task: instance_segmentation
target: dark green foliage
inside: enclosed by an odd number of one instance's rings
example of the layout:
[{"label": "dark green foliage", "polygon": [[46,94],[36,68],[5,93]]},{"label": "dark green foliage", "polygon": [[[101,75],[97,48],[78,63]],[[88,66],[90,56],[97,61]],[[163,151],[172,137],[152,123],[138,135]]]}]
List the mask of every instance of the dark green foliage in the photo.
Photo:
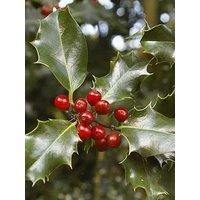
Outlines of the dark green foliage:
[{"label": "dark green foliage", "polygon": [[[101,37],[97,40],[87,37],[87,45],[84,37],[77,23],[82,23],[86,22],[94,24],[104,18],[112,27],[112,34],[118,31],[128,36],[127,29],[130,20],[120,19],[113,13],[109,12],[101,6],[94,7],[89,5],[91,15],[88,19],[86,9],[82,9],[88,2],[82,1],[71,5],[71,14],[67,8],[54,12],[38,23],[35,19],[43,18],[38,11],[27,3],[26,46],[26,128],[28,132],[36,126],[36,118],[44,120],[51,118],[56,118],[56,120],[40,121],[38,127],[26,136],[26,177],[35,184],[32,189],[30,181],[26,182],[26,200],[57,199],[118,199],[138,200],[147,199],[174,199],[174,92],[174,30],[164,25],[159,25],[148,30],[142,29],[139,33],[141,40],[141,48],[132,50],[127,49],[125,53],[115,53],[109,45],[110,32],[107,37]],[[66,117],[64,113],[53,108],[52,101],[55,96],[60,93],[69,94],[71,102],[78,97],[84,97],[91,87],[95,87],[102,92],[103,98],[112,103],[112,109],[120,105],[126,106],[130,112],[130,116],[126,123],[119,127],[112,115],[101,117],[97,119],[105,124],[110,123],[118,126],[124,136],[120,148],[98,154],[90,140],[87,144],[80,143],[75,129],[75,124],[65,121]],[[77,144],[80,155],[72,154],[77,152]],[[37,51],[30,44],[32,40]],[[38,65],[33,64],[37,59],[38,52]],[[45,184],[37,180],[49,181]],[[125,169],[126,182],[124,178],[124,169]],[[38,27],[39,32],[35,38]],[[112,61],[109,66],[109,59]],[[69,166],[73,167],[72,171]]]}]

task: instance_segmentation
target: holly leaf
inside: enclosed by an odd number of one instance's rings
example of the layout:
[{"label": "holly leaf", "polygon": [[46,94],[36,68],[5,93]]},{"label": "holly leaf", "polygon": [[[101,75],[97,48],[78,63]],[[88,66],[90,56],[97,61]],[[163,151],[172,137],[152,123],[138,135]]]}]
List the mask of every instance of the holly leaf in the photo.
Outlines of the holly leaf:
[{"label": "holly leaf", "polygon": [[161,113],[166,116],[169,117],[175,117],[175,91],[173,91],[172,94],[169,95],[165,98],[158,97],[158,98],[154,107],[154,111],[155,110],[160,113]]},{"label": "holly leaf", "polygon": [[151,75],[148,76],[143,79],[140,83],[136,89],[131,92],[131,96],[134,100],[135,106],[138,109],[142,109],[151,103],[152,106],[154,106],[158,100],[160,98],[164,99],[165,98],[173,93],[175,86],[175,74],[174,72],[175,68],[173,64],[172,67],[169,63],[165,62],[161,62],[154,65],[149,65],[148,68],[152,67]]},{"label": "holly leaf", "polygon": [[145,110],[138,111],[135,109],[131,112],[127,121],[120,127],[122,135],[127,139],[129,146],[129,150],[128,155],[132,152],[137,152],[145,157],[153,156],[166,153],[173,152],[175,148],[174,122],[174,119],[168,118],[161,114],[153,110],[152,106],[148,106]]},{"label": "holly leaf", "polygon": [[161,178],[160,183],[164,188],[165,186],[166,191],[169,193],[168,200],[175,200],[175,164],[176,163],[172,162],[168,164],[165,164],[162,170]]},{"label": "holly leaf", "polygon": [[33,182],[33,186],[38,180],[43,180],[45,183],[45,178],[49,179],[49,175],[53,172],[54,169],[63,164],[66,164],[72,167],[72,157],[73,153],[77,153],[77,144],[80,140],[78,136],[77,136],[75,124],[64,120],[49,120],[47,121],[38,121],[38,125],[34,130],[26,135],[26,140],[25,144],[26,148],[26,177]]},{"label": "holly leaf", "polygon": [[94,143],[95,142],[91,139],[90,139],[86,141],[84,145],[84,151],[88,154],[90,149],[93,147]]},{"label": "holly leaf", "polygon": [[54,12],[44,19],[40,21],[40,27],[36,39],[32,43],[36,49],[38,54],[38,61],[36,62],[44,65],[48,67],[57,79],[69,92],[70,101],[72,101],[73,92],[82,84],[86,77],[87,73],[87,61],[88,57],[86,41],[78,25],[71,15],[68,8],[65,8]]},{"label": "holly leaf", "polygon": [[[169,65],[169,63],[163,62],[162,63],[158,63],[153,67],[155,68],[153,73],[149,76],[145,78],[142,82],[140,87],[142,91],[146,92],[147,93],[146,96],[152,96],[151,93],[153,93],[160,96],[161,98],[165,98],[166,97],[170,94],[173,93],[175,86],[175,69],[174,65]],[[158,78],[159,80],[159,85],[158,82]]]},{"label": "holly leaf", "polygon": [[125,162],[123,162],[123,166],[125,170],[125,176],[126,182],[131,184],[132,185],[134,190],[140,187],[140,188],[144,188],[146,192],[148,200],[151,200],[160,199],[160,197],[166,196],[168,193],[165,189],[159,182],[161,177],[162,169],[155,161],[155,160],[150,159],[146,160],[136,153],[132,153],[134,154],[129,155]]},{"label": "holly leaf", "polygon": [[171,29],[164,25],[158,25],[146,31],[144,31],[144,34],[141,40],[141,43],[145,51],[146,52],[151,54],[155,56],[158,60],[158,62],[162,61],[166,61],[172,63],[174,63],[174,58],[175,60],[174,54],[175,44],[175,40],[173,32]]},{"label": "holly leaf", "polygon": [[170,160],[171,163],[175,162],[175,152],[170,152],[168,153],[157,155],[155,157],[158,161],[159,162],[161,167],[166,163],[168,163]]},{"label": "holly leaf", "polygon": [[139,60],[133,52],[132,52],[125,55],[118,54],[116,59],[113,61],[111,61],[110,73],[103,77],[97,78],[99,77],[95,77],[94,87],[102,93],[102,98],[106,100],[110,103],[114,103],[120,101],[130,98],[130,93],[136,86],[138,82],[141,79],[145,77],[150,74],[147,71],[147,67],[149,60]]}]

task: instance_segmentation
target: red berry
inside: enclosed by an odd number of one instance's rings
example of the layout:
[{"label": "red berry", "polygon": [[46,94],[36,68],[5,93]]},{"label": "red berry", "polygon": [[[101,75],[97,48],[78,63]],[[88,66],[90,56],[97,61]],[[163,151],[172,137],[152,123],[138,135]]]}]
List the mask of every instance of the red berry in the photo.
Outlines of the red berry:
[{"label": "red berry", "polygon": [[107,146],[110,148],[118,147],[121,143],[121,135],[120,137],[119,133],[115,132],[111,132],[106,138],[107,142]]},{"label": "red berry", "polygon": [[114,115],[115,117],[118,121],[123,122],[128,118],[128,110],[126,108],[120,107],[116,109],[115,108]]},{"label": "red berry", "polygon": [[70,106],[70,103],[68,97],[64,95],[59,95],[55,97],[54,102],[55,107],[57,107],[59,109],[64,110],[68,110]]},{"label": "red berry", "polygon": [[87,101],[84,99],[77,99],[74,104],[74,109],[78,112],[80,113],[86,111],[87,107]]},{"label": "red berry", "polygon": [[98,140],[95,140],[95,146],[98,150],[99,151],[105,151],[107,148],[107,144],[106,137],[103,138]]},{"label": "red berry", "polygon": [[100,101],[102,97],[101,93],[96,90],[92,90],[88,92],[90,93],[87,94],[87,101],[88,101],[90,105],[94,105],[99,101]]},{"label": "red berry", "polygon": [[105,138],[106,134],[105,128],[101,125],[97,125],[92,128],[91,136],[92,138],[97,140]]},{"label": "red berry", "polygon": [[85,111],[81,113],[80,116],[80,121],[85,124],[89,124],[94,120],[94,116],[93,116],[92,112],[88,111]]},{"label": "red berry", "polygon": [[98,114],[102,114],[102,115],[110,113],[109,112],[111,107],[109,103],[110,102],[108,102],[105,100],[102,100],[98,101],[95,105],[95,109]]},{"label": "red berry", "polygon": [[40,10],[42,15],[47,16],[48,16],[53,10],[52,6],[48,5],[44,5],[40,8],[42,9]]},{"label": "red berry", "polygon": [[91,127],[87,125],[83,124],[78,124],[77,127],[77,131],[79,136],[82,141],[88,140],[91,136]]}]

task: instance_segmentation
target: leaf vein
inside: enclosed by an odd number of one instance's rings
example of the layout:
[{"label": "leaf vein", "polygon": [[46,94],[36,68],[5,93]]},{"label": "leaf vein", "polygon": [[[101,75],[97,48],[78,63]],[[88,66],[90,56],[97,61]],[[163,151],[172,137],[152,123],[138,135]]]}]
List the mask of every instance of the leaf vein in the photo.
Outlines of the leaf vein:
[{"label": "leaf vein", "polygon": [[49,145],[48,147],[41,155],[29,168],[30,169],[31,168],[36,164],[37,164],[38,161],[49,151],[53,144],[54,145],[59,139],[60,138],[61,138],[67,130],[71,128],[73,125],[72,123],[71,125],[64,130],[54,141],[54,142]]},{"label": "leaf vein", "polygon": [[122,126],[118,128],[125,129],[133,129],[145,131],[150,131],[160,133],[168,134],[173,135],[173,133],[172,132],[168,132],[157,130],[144,128],[140,128],[131,126]]}]

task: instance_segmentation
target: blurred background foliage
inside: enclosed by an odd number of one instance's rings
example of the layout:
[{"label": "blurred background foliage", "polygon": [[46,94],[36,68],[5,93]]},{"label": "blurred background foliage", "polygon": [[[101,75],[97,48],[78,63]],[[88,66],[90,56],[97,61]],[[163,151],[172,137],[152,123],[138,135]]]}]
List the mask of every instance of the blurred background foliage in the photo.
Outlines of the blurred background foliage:
[{"label": "blurred background foliage", "polygon": [[[40,11],[42,5],[54,5],[58,2],[61,7],[68,4],[72,14],[79,24],[87,40],[89,56],[88,65],[89,74],[84,84],[75,93],[75,99],[80,96],[83,97],[92,85],[92,74],[99,77],[109,73],[110,62],[116,55],[117,50],[123,53],[133,50],[139,52],[141,47],[139,37],[129,37],[141,30],[145,25],[145,19],[151,27],[158,24],[165,24],[170,27],[174,27],[174,0],[97,0],[63,0],[59,1],[53,0],[25,0],[26,11],[25,15],[26,23],[25,31],[26,41],[25,67],[26,73],[25,82],[26,80],[26,133],[32,130],[38,124],[36,119],[45,120],[49,118],[60,118],[65,119],[65,115],[53,107],[52,100],[58,93],[67,93],[46,67],[34,64],[37,59],[37,55],[35,50],[30,43],[35,37],[38,29],[39,23],[38,19],[44,18]],[[83,150],[83,145],[79,143],[79,156],[73,155],[73,170],[65,166],[59,167],[51,176],[49,182],[45,184],[38,182],[33,188],[30,181],[26,181],[26,200],[85,200],[99,200],[103,199],[110,200],[142,200],[147,198],[142,188],[134,192],[130,185],[125,185],[123,168],[117,164],[120,160],[120,155],[114,150],[98,154],[93,148],[87,155]],[[155,109],[168,117],[174,117],[174,94],[166,99],[158,102]],[[155,86],[157,84],[158,88],[164,72],[156,78]]]}]

